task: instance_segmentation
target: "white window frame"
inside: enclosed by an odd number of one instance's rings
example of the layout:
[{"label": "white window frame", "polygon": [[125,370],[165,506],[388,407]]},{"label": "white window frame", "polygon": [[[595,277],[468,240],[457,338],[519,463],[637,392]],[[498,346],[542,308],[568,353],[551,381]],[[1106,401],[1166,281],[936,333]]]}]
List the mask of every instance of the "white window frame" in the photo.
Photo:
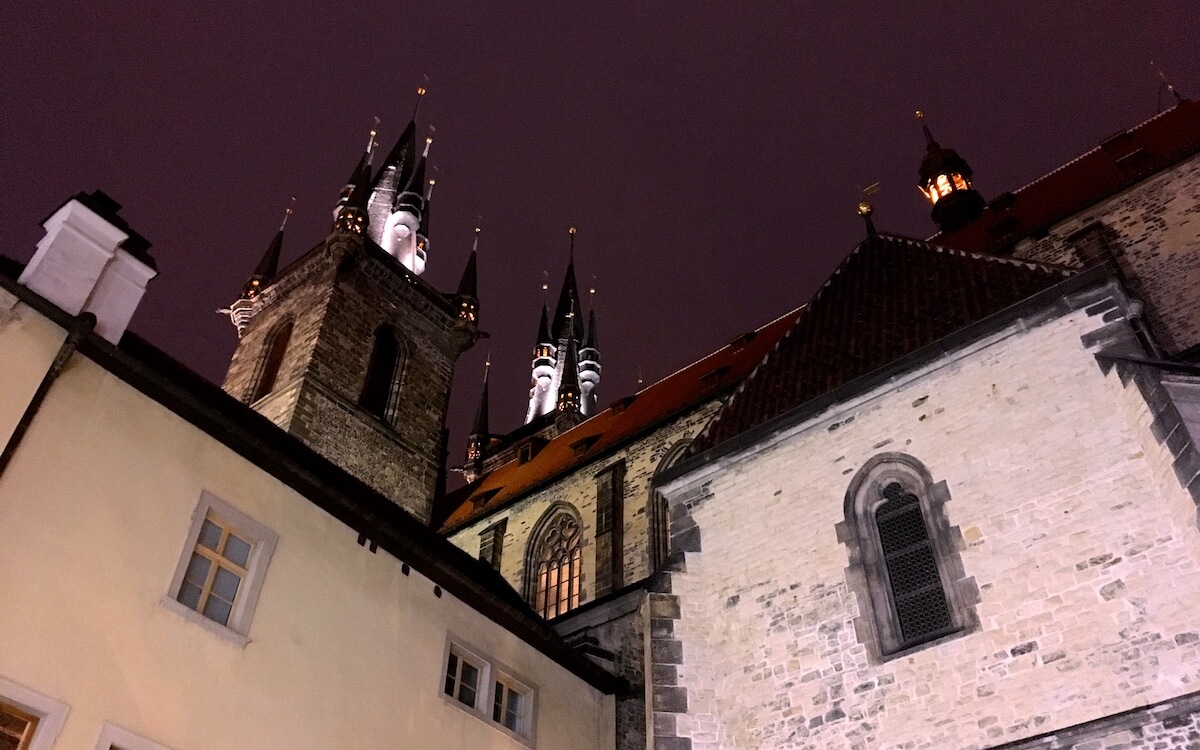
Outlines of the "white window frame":
[{"label": "white window frame", "polygon": [[69,709],[67,704],[49,697],[0,676],[0,700],[36,717],[38,721],[28,750],[50,750],[54,745],[64,725]]},{"label": "white window frame", "polygon": [[[506,666],[487,656],[479,649],[450,634],[447,641],[439,671],[438,694],[442,700],[482,721],[492,728],[530,748],[535,746],[537,720],[538,692],[533,683]],[[446,670],[452,653],[478,667],[480,672],[480,683],[476,695],[476,705],[472,707],[460,701],[455,690],[455,695],[446,695],[445,690]],[[522,732],[514,732],[503,724],[503,716],[499,722],[493,719],[496,681],[501,682],[523,695],[521,715]]]},{"label": "white window frame", "polygon": [[[160,601],[163,606],[188,620],[241,647],[249,643],[248,631],[262,588],[267,568],[278,541],[277,534],[227,502],[207,491],[203,491],[198,504],[192,515],[189,531],[167,593]],[[240,586],[227,623],[222,625],[177,600],[189,562],[195,549],[204,521],[210,514],[240,531],[253,546],[246,567],[247,573]]]},{"label": "white window frame", "polygon": [[94,750],[172,750],[109,722],[105,722]]}]

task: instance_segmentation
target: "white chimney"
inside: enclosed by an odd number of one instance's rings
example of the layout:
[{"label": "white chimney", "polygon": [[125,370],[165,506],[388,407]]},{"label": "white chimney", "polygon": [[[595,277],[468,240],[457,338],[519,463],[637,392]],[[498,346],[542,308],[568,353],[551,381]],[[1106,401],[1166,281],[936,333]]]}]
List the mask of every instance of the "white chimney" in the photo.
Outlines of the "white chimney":
[{"label": "white chimney", "polygon": [[96,333],[114,344],[119,341],[144,293],[148,282],[157,274],[152,260],[146,251],[150,244],[129,228],[125,221],[116,214],[121,206],[102,192],[97,191],[89,195],[80,194],[68,201],[43,223],[47,233],[38,244],[36,252],[18,281],[72,315],[86,310],[97,317]]}]

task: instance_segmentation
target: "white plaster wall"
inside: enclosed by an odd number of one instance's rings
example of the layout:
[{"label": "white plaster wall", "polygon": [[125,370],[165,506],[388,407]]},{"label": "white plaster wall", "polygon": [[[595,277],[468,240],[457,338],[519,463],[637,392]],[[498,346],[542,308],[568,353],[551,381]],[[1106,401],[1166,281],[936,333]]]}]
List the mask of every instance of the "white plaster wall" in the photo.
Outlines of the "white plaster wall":
[{"label": "white plaster wall", "polygon": [[[1105,377],[1079,337],[1100,323],[1078,312],[1026,332],[1013,333],[955,362],[943,362],[918,377],[795,429],[755,452],[724,459],[701,480],[686,478],[670,487],[673,497],[691,482],[708,481],[712,496],[692,508],[702,536],[702,552],[687,554],[686,573],[673,575],[672,592],[680,597],[682,616],[675,629],[684,646],[679,683],[688,689],[688,714],[678,716],[678,732],[697,748],[979,748],[1030,736],[1195,690],[1200,677],[1200,574],[1195,507],[1170,470],[1170,455],[1148,434],[1149,414],[1134,385],[1124,389],[1115,373]],[[849,481],[866,460],[880,451],[904,451],[925,463],[936,481],[946,480],[951,496],[946,513],[963,535],[962,561],[980,588],[980,630],[884,663],[869,659],[851,624],[860,608],[846,582],[847,550],[834,536]]]},{"label": "white plaster wall", "polygon": [[[0,675],[70,705],[70,712],[57,748],[92,749],[105,721],[128,728],[176,750],[312,748],[519,748],[520,743],[440,697],[446,635],[452,632],[538,687],[537,748],[612,748],[614,702],[448,593],[435,598],[432,583],[414,571],[405,577],[399,561],[382,551],[374,555],[356,543],[356,534],[303,497],[94,364],[76,355],[61,376],[0,483]],[[202,490],[211,491],[280,535],[244,649],[162,606]],[[1,327],[0,424],[14,423],[62,333],[51,326],[10,324]]]},{"label": "white plaster wall", "polygon": [[626,463],[623,516],[624,582],[628,584],[641,580],[651,573],[650,508],[650,482],[662,459],[680,440],[694,438],[715,413],[719,402],[713,399],[602,459],[583,465],[551,485],[530,495],[451,534],[449,540],[471,555],[478,555],[480,547],[480,532],[503,519],[508,519],[500,572],[518,592],[524,592],[524,564],[532,531],[545,512],[557,501],[569,503],[582,515],[583,565],[581,585],[581,604],[595,598],[596,474],[623,459]]}]

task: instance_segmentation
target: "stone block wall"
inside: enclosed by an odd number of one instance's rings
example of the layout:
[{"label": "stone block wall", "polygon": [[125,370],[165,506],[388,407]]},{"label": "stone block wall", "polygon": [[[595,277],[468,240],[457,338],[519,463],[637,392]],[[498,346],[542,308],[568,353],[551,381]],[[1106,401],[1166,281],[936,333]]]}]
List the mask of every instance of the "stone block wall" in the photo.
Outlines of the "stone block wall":
[{"label": "stone block wall", "polygon": [[[453,312],[426,285],[389,258],[342,240],[313,250],[264,293],[262,301],[233,358],[224,386],[228,393],[243,398],[249,393],[271,332],[282,320],[293,319],[293,333],[273,392],[255,404],[255,408],[321,453],[427,522],[440,471],[441,436],[456,359],[469,341],[456,329]],[[357,405],[367,372],[376,330],[384,323],[396,327],[403,356],[400,399],[395,423],[388,423]]]},{"label": "stone block wall", "polygon": [[[1147,429],[1154,419],[1142,395],[1112,368],[1106,374],[1080,339],[1103,324],[1080,310],[1029,329],[1019,325],[791,429],[740,455],[729,456],[668,486],[672,502],[690,497],[686,515],[698,528],[700,550],[686,553],[685,570],[670,574],[679,612],[672,631],[681,648],[672,695],[687,708],[662,719],[663,748],[986,748],[1038,737],[1190,693],[1200,679],[1200,540],[1194,502],[1179,482],[1173,456]],[[848,552],[835,533],[851,477],[879,452],[902,452],[917,458],[950,493],[945,507],[966,573],[979,586],[978,627],[889,659],[868,651],[851,624],[867,607],[847,585]],[[1144,731],[1158,747],[1185,747],[1182,726]],[[1089,739],[1086,748],[1118,747]]]},{"label": "stone block wall", "polygon": [[1023,240],[1015,246],[1014,257],[1041,262],[1078,266],[1082,264],[1077,251],[1088,240],[1076,234],[1098,220],[1105,226],[1111,239],[1109,244],[1118,265],[1127,275],[1134,295],[1146,302],[1148,317],[1163,346],[1172,352],[1182,351],[1200,343],[1200,295],[1195,294],[1200,285],[1200,156],[1196,156],[1149,178],[1118,195],[1101,202],[1052,227],[1045,236]]},{"label": "stone block wall", "polygon": [[[525,563],[533,529],[544,514],[557,502],[569,503],[579,512],[583,523],[583,566],[580,602],[585,603],[596,598],[597,546],[596,542],[597,500],[596,474],[624,460],[622,538],[624,582],[631,585],[651,574],[650,483],[661,461],[679,441],[693,438],[716,412],[717,402],[711,401],[635,440],[620,450],[581,466],[556,482],[451,534],[450,541],[474,556],[480,550],[480,533],[501,519],[507,519],[501,573],[517,591],[525,591]],[[600,553],[608,556],[607,548]]]}]

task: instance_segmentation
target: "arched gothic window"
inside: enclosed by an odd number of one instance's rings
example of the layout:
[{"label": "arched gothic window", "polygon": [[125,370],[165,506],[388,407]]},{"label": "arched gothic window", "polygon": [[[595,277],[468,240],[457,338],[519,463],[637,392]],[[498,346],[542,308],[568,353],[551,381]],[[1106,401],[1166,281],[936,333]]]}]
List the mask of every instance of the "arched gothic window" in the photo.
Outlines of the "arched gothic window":
[{"label": "arched gothic window", "polygon": [[861,624],[856,629],[860,634],[871,633],[879,656],[885,657],[969,628],[976,623],[972,606],[978,601],[978,591],[972,579],[966,578],[959,552],[962,537],[957,528],[949,526],[945,505],[951,499],[945,482],[934,483],[926,468],[914,458],[901,454],[882,454],[869,460],[852,481],[845,501],[846,521],[838,527],[839,538],[850,547],[849,581],[858,596]]},{"label": "arched gothic window", "polygon": [[274,389],[284,356],[288,346],[293,327],[293,322],[289,319],[276,326],[268,336],[250,394],[248,402],[253,403],[270,394]]},{"label": "arched gothic window", "polygon": [[390,424],[395,424],[398,408],[401,380],[403,372],[403,349],[394,329],[391,325],[381,325],[376,332],[365,381],[359,402],[362,407]]},{"label": "arched gothic window", "polygon": [[531,605],[544,619],[551,619],[579,606],[581,573],[581,525],[578,516],[570,506],[560,505],[549,510],[538,524],[532,537],[527,562],[527,589]]},{"label": "arched gothic window", "polygon": [[[667,561],[670,551],[670,527],[669,510],[665,496],[655,488],[651,482],[649,510],[651,530],[651,564],[653,570],[659,570]],[[684,439],[673,445],[660,461],[655,470],[656,476],[682,460],[691,444],[692,440]]]}]

